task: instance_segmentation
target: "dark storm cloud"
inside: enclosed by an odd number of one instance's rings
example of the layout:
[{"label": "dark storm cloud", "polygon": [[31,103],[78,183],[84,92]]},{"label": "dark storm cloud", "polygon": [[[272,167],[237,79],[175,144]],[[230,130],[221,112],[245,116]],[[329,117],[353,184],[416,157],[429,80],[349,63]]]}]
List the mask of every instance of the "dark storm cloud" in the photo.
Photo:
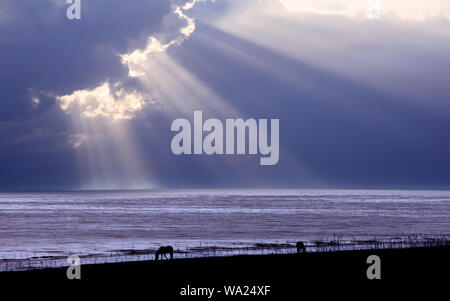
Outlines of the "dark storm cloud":
[{"label": "dark storm cloud", "polygon": [[127,1],[125,6],[123,1],[82,1],[82,19],[70,21],[66,18],[66,5],[53,5],[62,1],[9,1],[3,2],[12,18],[4,24],[0,23],[0,61],[0,77],[2,84],[2,104],[7,105],[9,110],[2,110],[0,114],[1,119],[20,117],[29,107],[29,88],[36,93],[42,91],[60,93],[93,86],[107,78],[114,79],[127,74],[116,55],[144,44],[149,33],[158,29],[162,18],[170,9],[168,1]]},{"label": "dark storm cloud", "polygon": [[[62,112],[55,105],[54,94],[70,93],[74,90],[92,87],[103,81],[126,77],[128,71],[121,64],[118,54],[144,45],[149,34],[158,30],[163,16],[170,11],[170,2],[163,0],[149,1],[133,0],[129,1],[109,0],[82,1],[82,19],[70,21],[66,18],[66,1],[27,0],[25,1],[3,0],[0,6],[2,12],[0,23],[0,154],[1,161],[0,186],[5,187],[49,186],[53,185],[55,178],[62,179],[66,178],[68,184],[75,180],[74,159],[70,149],[64,149],[64,145],[69,146],[67,141],[70,131]],[[38,97],[40,101],[39,106],[31,102],[32,97]],[[34,177],[44,171],[48,174]]]},{"label": "dark storm cloud", "polygon": [[[306,26],[282,27],[283,37],[295,37],[301,29],[302,35],[298,38],[315,57],[309,61],[287,56],[268,47],[231,34],[207,24],[244,2],[218,0],[214,2],[203,2],[188,14],[196,17],[197,31],[179,46],[172,47],[167,51],[171,58],[243,115],[253,118],[280,118],[280,161],[277,166],[259,167],[258,157],[174,156],[170,150],[172,115],[147,107],[129,123],[130,131],[146,158],[139,158],[143,169],[152,171],[161,186],[204,187],[230,186],[289,187],[450,188],[450,119],[446,113],[450,92],[446,80],[450,78],[448,65],[449,39],[433,31],[413,31],[407,36],[408,29],[392,27],[398,36],[390,35],[391,25],[379,29],[386,39],[375,44],[358,45],[351,52],[315,53],[314,41],[303,38],[314,32],[328,32],[330,45],[334,43],[333,17],[319,17],[327,20],[316,28],[310,24]],[[73,130],[52,95],[61,95],[81,89],[93,89],[106,80],[124,82],[128,72],[116,54],[144,47],[148,36],[165,29],[163,16],[170,12],[170,1],[102,1],[83,1],[82,21],[68,21],[65,16],[66,5],[53,5],[56,1],[2,1],[0,8],[5,21],[0,21],[0,98],[0,188],[76,187],[85,174],[78,174],[79,170],[92,168],[89,161],[76,159],[71,138]],[[354,68],[356,76],[350,77],[318,67],[315,63],[323,59]],[[340,28],[339,37],[354,42],[354,37],[347,31],[356,25],[348,20],[346,27]],[[222,116],[205,116],[205,118],[234,118],[227,112],[222,112]],[[390,59],[398,72],[385,69]],[[40,97],[39,105],[31,103],[32,96]],[[128,80],[126,84],[139,86],[138,80]],[[274,37],[273,43],[289,44],[285,41]],[[379,66],[373,77],[369,66]],[[284,12],[281,6],[271,1],[277,11]],[[368,77],[377,85],[360,80]],[[263,10],[264,3],[254,0]],[[399,39],[414,43],[396,43]],[[363,28],[358,36],[366,37]],[[252,24],[263,24],[261,19]]]}]

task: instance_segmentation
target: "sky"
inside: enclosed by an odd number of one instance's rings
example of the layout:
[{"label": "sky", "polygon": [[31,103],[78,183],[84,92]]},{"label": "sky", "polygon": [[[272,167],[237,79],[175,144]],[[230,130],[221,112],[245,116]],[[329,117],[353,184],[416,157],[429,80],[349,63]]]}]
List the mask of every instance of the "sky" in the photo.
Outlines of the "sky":
[{"label": "sky", "polygon": [[[81,19],[69,20],[65,14],[69,4],[64,0],[2,0],[0,6],[0,189],[110,189],[259,187],[270,188],[450,189],[450,2],[446,0],[339,0],[147,0],[81,0]],[[280,119],[280,158],[277,165],[261,166],[257,155],[174,155],[171,150],[171,121],[180,118],[193,120],[194,110],[201,110],[206,118]]]}]

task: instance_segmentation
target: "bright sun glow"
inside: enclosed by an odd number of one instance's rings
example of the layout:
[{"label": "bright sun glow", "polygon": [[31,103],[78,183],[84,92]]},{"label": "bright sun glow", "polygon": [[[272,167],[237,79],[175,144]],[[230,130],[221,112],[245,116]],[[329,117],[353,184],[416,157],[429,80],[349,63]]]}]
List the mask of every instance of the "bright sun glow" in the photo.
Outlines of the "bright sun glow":
[{"label": "bright sun glow", "polygon": [[[56,97],[61,109],[69,113],[75,132],[70,138],[73,147],[80,154],[80,161],[87,161],[90,183],[85,187],[92,188],[124,187],[143,188],[153,187],[154,180],[151,176],[151,170],[143,170],[143,162],[147,157],[140,153],[139,142],[134,140],[132,131],[129,127],[128,120],[132,119],[150,103],[158,102],[158,110],[164,110],[168,115],[187,114],[192,112],[193,108],[203,108],[205,112],[226,112],[236,117],[240,116],[229,106],[192,74],[168,55],[167,51],[170,47],[180,45],[193,34],[196,29],[194,19],[185,14],[197,4],[206,0],[194,0],[184,5],[174,7],[172,15],[185,22],[181,28],[167,28],[170,34],[162,33],[157,38],[153,36],[148,37],[147,45],[142,49],[136,49],[128,53],[120,55],[121,61],[128,69],[128,76],[137,79],[141,82],[144,92],[136,91],[127,91],[121,82],[112,85],[106,81],[92,90],[85,89],[74,91],[70,94]],[[152,137],[152,129],[149,125],[148,134]]]},{"label": "bright sun glow", "polygon": [[293,11],[306,12],[322,14],[331,14],[351,16],[362,16],[366,15],[367,11],[373,7],[379,7],[381,15],[388,16],[397,17],[410,20],[422,21],[441,16],[450,20],[450,1],[446,0],[338,0],[278,0],[287,8]]},{"label": "bright sun glow", "polygon": [[143,93],[137,92],[126,92],[123,88],[119,88],[116,84],[112,90],[110,84],[106,82],[92,90],[82,90],[74,91],[73,94],[56,97],[60,104],[61,109],[65,111],[72,109],[80,110],[86,117],[106,117],[114,120],[121,119],[129,119],[133,118],[135,112],[140,111],[149,101],[149,97]]},{"label": "bright sun glow", "polygon": [[[197,4],[207,0],[193,0],[192,2],[174,7],[170,16],[178,20],[167,25],[163,32],[148,37],[147,44],[141,49],[136,49],[120,55],[121,61],[128,69],[128,77],[135,78],[141,85],[141,91],[127,90],[124,86],[125,79],[115,84],[105,82],[92,89],[83,89],[57,97],[61,109],[69,113],[77,132],[69,138],[75,150],[83,154],[79,160],[88,159],[92,178],[98,179],[97,184],[105,186],[124,182],[123,178],[106,180],[108,176],[116,174],[127,175],[129,183],[144,183],[150,171],[143,170],[141,162],[146,158],[140,153],[138,140],[134,142],[129,120],[134,118],[151,103],[158,105],[149,108],[160,110],[169,116],[191,115],[192,111],[200,109],[206,113],[219,117],[225,116],[241,117],[239,112],[221,98],[192,72],[186,68],[180,57],[172,57],[169,50],[180,46],[196,32],[196,23],[191,11]],[[376,5],[381,20],[405,20],[419,24],[432,18],[449,17],[450,2],[440,0],[418,1],[396,0],[392,1],[322,0],[279,0],[288,10],[282,8],[275,12],[271,8],[281,7],[268,5],[266,9],[262,0],[262,10],[253,9],[257,2],[229,11],[224,17],[215,19],[209,24],[218,30],[286,56],[302,61],[306,58],[313,65],[316,53],[333,51],[337,53],[346,53],[345,49],[349,49],[361,38],[351,22],[368,19],[368,12]],[[249,55],[244,49],[203,32],[196,38],[206,47],[218,47],[217,51],[222,51],[224,55],[232,55],[235,59],[293,84],[307,86],[311,84],[285,70],[279,69],[257,55]],[[338,36],[341,31],[346,33],[335,41],[322,34],[326,28],[331,28]],[[184,59],[204,62],[197,54],[184,50]],[[364,26],[373,33],[373,40],[378,41],[377,31],[370,27],[371,22],[363,22]],[[334,18],[329,15],[339,15],[347,18]],[[292,34],[292,28],[296,28],[296,34]],[[363,42],[369,38],[364,34]],[[389,38],[382,36],[383,41]],[[349,35],[353,39],[346,39]],[[367,61],[363,56],[362,61]]]}]

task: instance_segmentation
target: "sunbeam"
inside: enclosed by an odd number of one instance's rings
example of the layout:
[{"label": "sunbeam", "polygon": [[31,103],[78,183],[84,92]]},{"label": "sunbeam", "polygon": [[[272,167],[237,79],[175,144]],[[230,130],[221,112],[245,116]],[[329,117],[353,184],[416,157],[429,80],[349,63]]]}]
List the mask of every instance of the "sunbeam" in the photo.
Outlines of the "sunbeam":
[{"label": "sunbeam", "polygon": [[191,114],[196,109],[200,109],[213,114],[220,114],[219,116],[226,114],[233,116],[239,117],[239,113],[222,99],[202,83],[192,74],[177,63],[168,54],[161,54],[147,61],[142,68],[147,76],[141,79],[143,83],[163,108],[170,114]]},{"label": "sunbeam", "polygon": [[80,117],[71,115],[73,130],[81,137],[74,146],[78,154],[80,173],[85,181],[81,182],[81,187],[88,189],[147,189],[157,187],[157,180],[153,175],[153,171],[148,168],[151,165],[141,151],[140,144],[133,135],[133,131],[129,127],[129,121],[125,120],[117,120],[113,121],[103,118]]},{"label": "sunbeam", "polygon": [[[442,112],[448,111],[448,103],[440,99],[431,100],[436,107],[432,109],[421,100],[423,96],[446,90],[446,85],[440,78],[430,77],[429,73],[442,68],[441,62],[448,60],[448,54],[441,51],[439,45],[445,50],[450,44],[450,34],[447,17],[450,8],[447,2],[435,0],[430,7],[433,11],[429,13],[421,7],[426,2],[414,1],[394,1],[388,4],[383,2],[382,8],[390,13],[383,14],[381,20],[373,21],[363,14],[356,15],[343,13],[330,14],[322,12],[321,8],[333,8],[324,1],[291,1],[297,5],[285,4],[291,10],[259,4],[234,10],[224,16],[206,19],[207,25],[284,56],[312,66],[334,76],[377,90],[383,94],[395,95],[397,99],[422,110],[426,110],[443,118]],[[426,14],[426,18],[401,17],[400,13],[405,14],[414,11]],[[341,3],[344,11],[350,10],[352,0]],[[319,94],[327,91],[326,90],[314,92]],[[305,84],[300,79],[299,84]]]},{"label": "sunbeam", "polygon": [[187,114],[198,108],[215,112],[234,112],[233,110],[198,81],[187,71],[179,67],[165,52],[171,47],[180,45],[193,34],[196,29],[194,19],[185,14],[198,3],[204,1],[194,0],[183,5],[174,6],[171,13],[186,24],[182,27],[166,28],[166,32],[161,33],[161,38],[149,36],[147,46],[143,49],[136,49],[128,53],[120,55],[122,63],[129,68],[128,77],[138,78],[144,85],[148,93],[124,90],[122,81],[112,84],[106,81],[92,90],[79,90],[67,95],[57,96],[56,98],[61,109],[69,113],[75,133],[70,137],[73,141],[73,147],[78,151],[81,173],[87,173],[88,183],[82,183],[83,187],[92,188],[154,188],[157,180],[148,168],[146,157],[140,151],[139,142],[133,138],[133,132],[129,127],[128,120],[131,120],[149,104],[154,104],[157,100],[160,109],[169,115],[175,116],[181,112]]}]

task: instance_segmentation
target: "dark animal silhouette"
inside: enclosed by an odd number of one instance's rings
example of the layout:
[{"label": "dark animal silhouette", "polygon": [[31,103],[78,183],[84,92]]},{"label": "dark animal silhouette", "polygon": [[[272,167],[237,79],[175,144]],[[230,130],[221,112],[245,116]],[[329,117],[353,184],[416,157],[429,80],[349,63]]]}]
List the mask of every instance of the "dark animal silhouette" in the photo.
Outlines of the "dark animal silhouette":
[{"label": "dark animal silhouette", "polygon": [[300,253],[301,250],[304,254],[306,251],[306,247],[304,243],[300,241],[296,243],[297,253]]},{"label": "dark animal silhouette", "polygon": [[162,260],[163,255],[166,260],[167,258],[166,254],[170,254],[170,259],[173,259],[173,247],[171,246],[161,246],[157,251],[155,255],[155,260],[158,260],[161,254],[161,258]]}]

